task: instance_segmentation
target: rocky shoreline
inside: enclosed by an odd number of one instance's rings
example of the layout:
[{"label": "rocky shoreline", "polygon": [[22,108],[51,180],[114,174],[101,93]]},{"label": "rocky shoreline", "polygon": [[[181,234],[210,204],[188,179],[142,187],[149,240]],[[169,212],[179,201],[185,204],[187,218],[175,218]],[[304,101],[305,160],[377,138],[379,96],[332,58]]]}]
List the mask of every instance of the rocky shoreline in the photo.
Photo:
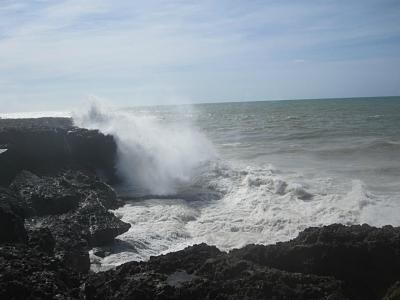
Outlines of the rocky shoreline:
[{"label": "rocky shoreline", "polygon": [[291,241],[266,246],[252,245],[226,253],[206,244],[195,245],[180,251],[150,258],[148,262],[130,262],[108,271],[95,273],[90,270],[89,249],[113,243],[116,236],[128,231],[131,225],[121,221],[108,211],[124,205],[110,185],[119,181],[114,169],[117,147],[112,136],[105,135],[95,130],[88,130],[75,127],[69,118],[41,118],[39,119],[0,119],[0,299],[332,299],[400,299],[400,228],[389,226],[377,228],[366,225],[348,226],[336,224],[319,228],[308,228]]}]

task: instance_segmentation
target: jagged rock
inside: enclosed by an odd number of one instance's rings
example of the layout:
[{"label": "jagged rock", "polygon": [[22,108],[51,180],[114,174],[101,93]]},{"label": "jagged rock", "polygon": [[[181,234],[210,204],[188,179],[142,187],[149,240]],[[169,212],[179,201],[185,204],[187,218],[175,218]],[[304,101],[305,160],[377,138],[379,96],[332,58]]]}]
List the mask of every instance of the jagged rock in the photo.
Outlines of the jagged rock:
[{"label": "jagged rock", "polygon": [[25,201],[26,205],[30,208],[29,215],[33,216],[36,215],[40,216],[60,214],[68,212],[78,208],[79,204],[84,201],[89,194],[96,193],[100,202],[107,208],[116,208],[121,205],[113,189],[108,185],[102,182],[95,176],[89,172],[77,170],[67,170],[59,172],[53,176],[44,176],[40,177],[29,171],[24,170],[18,174],[9,187],[17,193],[18,193],[21,199]]},{"label": "jagged rock", "polygon": [[328,275],[344,281],[346,294],[352,299],[381,299],[385,292],[392,283],[400,278],[400,228],[395,228],[391,226],[385,226],[381,228],[377,228],[366,225],[348,226],[336,224],[318,228],[309,228],[300,233],[298,237],[291,241],[268,246],[256,245],[249,245],[241,249],[232,251],[231,255],[239,258],[249,260],[259,265],[268,266],[291,272],[297,272],[320,275]]},{"label": "jagged rock", "polygon": [[[88,272],[90,265],[88,250],[93,246],[103,245],[112,242],[116,236],[128,230],[130,225],[121,221],[106,209],[118,207],[120,203],[113,189],[89,172],[78,170],[65,170],[53,176],[38,176],[28,171],[22,171],[9,186],[20,195],[21,200],[29,209],[24,208],[30,218],[26,223],[33,235],[40,239],[46,239],[46,232],[37,230],[49,230],[55,239],[54,254],[68,267],[81,272]],[[20,223],[23,229],[23,219]]]},{"label": "jagged rock", "polygon": [[67,185],[62,181],[57,178],[51,177],[45,177],[41,178],[33,173],[25,170],[18,174],[14,181],[11,183],[10,188],[19,193],[19,195],[31,209],[31,214],[40,216],[52,214],[61,214],[77,208],[82,197],[78,192],[78,191]]},{"label": "jagged rock", "polygon": [[90,246],[100,246],[112,242],[116,236],[128,231],[131,225],[122,221],[116,217],[105,208],[95,193],[88,196],[77,211],[72,215],[71,219],[82,226],[82,234],[88,242]]},{"label": "jagged rock", "polygon": [[28,233],[28,243],[29,247],[45,253],[50,256],[53,256],[54,254],[55,240],[51,232],[48,228],[40,228],[36,230],[30,230]]},{"label": "jagged rock", "polygon": [[241,260],[231,257],[215,248],[203,244],[187,248],[184,250],[157,257],[151,258],[149,262],[133,262],[122,265],[115,270],[90,275],[83,288],[86,299],[333,299],[346,299],[341,292],[341,283],[331,278],[312,275],[294,274],[256,265],[251,262]]},{"label": "jagged rock", "polygon": [[78,299],[80,290],[79,289],[81,283],[84,278],[81,274],[77,273],[72,270],[67,268],[55,257],[49,256],[42,252],[20,244],[19,246],[14,245],[0,246],[0,299],[13,299],[17,300],[34,299]]},{"label": "jagged rock", "polygon": [[37,119],[0,119],[0,145],[8,150],[0,155],[0,185],[7,186],[19,172],[25,169],[37,174],[53,174],[63,168],[70,168],[76,166],[80,168],[98,172],[108,180],[112,181],[116,181],[117,179],[114,167],[116,158],[116,145],[112,136],[105,135],[96,130],[90,130],[77,128],[73,126],[71,119],[65,118],[41,118]]},{"label": "jagged rock", "polygon": [[0,243],[11,242],[25,242],[27,237],[26,231],[24,227],[24,209],[21,204],[21,203],[12,192],[4,188],[0,188]]},{"label": "jagged rock", "polygon": [[65,265],[80,272],[87,272],[90,267],[90,263],[88,251],[91,247],[104,245],[113,241],[115,237],[125,232],[130,228],[130,224],[124,222],[120,220],[111,213],[103,206],[96,193],[92,192],[85,199],[77,210],[61,215],[33,219],[27,224],[31,230],[43,228],[47,228],[51,232],[55,239],[55,255],[59,257],[63,261]]},{"label": "jagged rock", "polygon": [[89,270],[90,266],[89,253],[88,255],[89,247],[88,242],[83,237],[81,232],[82,230],[82,226],[71,219],[69,214],[65,214],[58,216],[49,216],[41,218],[35,218],[26,224],[29,230],[46,230],[50,231],[55,240],[54,253],[56,257],[60,259],[64,266],[79,272],[85,273]]}]

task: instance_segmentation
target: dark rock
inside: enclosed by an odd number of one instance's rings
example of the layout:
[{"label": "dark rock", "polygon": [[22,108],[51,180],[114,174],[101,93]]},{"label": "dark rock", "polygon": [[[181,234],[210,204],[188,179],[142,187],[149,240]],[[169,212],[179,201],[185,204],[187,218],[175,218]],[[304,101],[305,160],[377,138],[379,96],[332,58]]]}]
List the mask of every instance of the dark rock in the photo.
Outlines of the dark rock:
[{"label": "dark rock", "polygon": [[88,255],[89,247],[88,242],[82,237],[82,226],[71,219],[69,214],[58,216],[50,216],[42,218],[37,218],[32,220],[26,224],[30,230],[46,230],[50,231],[55,240],[54,255],[62,262],[64,266],[79,272],[86,273],[90,268],[89,253]]},{"label": "dark rock", "polygon": [[68,170],[57,173],[57,176],[52,177],[59,181],[61,185],[76,192],[81,195],[80,202],[86,198],[89,194],[95,193],[98,197],[98,199],[101,203],[106,209],[115,209],[123,205],[123,202],[118,199],[116,194],[113,188],[109,185],[105,183],[91,172],[79,170]]},{"label": "dark rock", "polygon": [[66,138],[66,142],[70,151],[69,155],[71,156],[75,163],[81,167],[85,166],[90,170],[97,170],[100,176],[112,182],[119,180],[116,178],[115,169],[116,153],[117,147],[114,138],[110,135],[105,135],[96,130],[89,130],[75,127],[67,132]]},{"label": "dark rock", "polygon": [[312,275],[307,275],[285,272],[265,267],[258,266],[251,262],[229,257],[215,248],[203,244],[187,248],[184,250],[153,258],[148,262],[133,262],[122,265],[115,270],[90,275],[84,286],[83,291],[86,299],[333,299],[345,299],[341,291],[341,283],[331,278]]},{"label": "dark rock", "polygon": [[77,208],[82,197],[78,192],[78,191],[67,185],[61,180],[55,177],[45,177],[41,178],[34,174],[28,171],[23,171],[17,175],[17,176],[10,186],[11,189],[19,193],[19,195],[31,209],[31,214],[40,216],[52,214],[61,214]]},{"label": "dark rock", "polygon": [[92,192],[85,200],[77,211],[71,216],[71,220],[81,225],[82,229],[81,231],[83,236],[88,242],[90,246],[99,246],[110,243],[114,240],[115,237],[129,230],[131,225],[120,220],[107,210],[103,205],[96,194]]},{"label": "dark rock", "polygon": [[[63,262],[65,266],[84,273],[89,270],[90,264],[88,251],[91,247],[111,243],[117,235],[121,234],[129,229],[130,225],[121,221],[106,209],[118,207],[120,203],[113,189],[88,171],[76,170],[64,170],[53,176],[38,176],[28,171],[22,171],[12,183],[10,187],[19,194],[22,203],[26,204],[24,211],[30,217],[27,223],[31,235],[29,243],[33,247],[37,247],[50,254],[54,251],[55,255]],[[54,244],[51,248],[51,238],[47,235],[49,231],[54,238]],[[23,218],[20,223],[23,229]],[[50,248],[45,249],[46,243]],[[9,220],[3,219],[8,224]]]},{"label": "dark rock", "polygon": [[30,209],[28,214],[32,216],[36,215],[40,216],[60,214],[68,212],[78,208],[79,204],[85,200],[89,194],[96,193],[100,202],[108,209],[115,208],[121,205],[113,189],[108,185],[102,182],[95,176],[89,172],[77,170],[67,170],[59,172],[53,176],[44,176],[40,177],[28,171],[24,170],[18,174],[9,187],[17,193],[18,193],[21,199],[25,201],[26,204]]},{"label": "dark rock", "polygon": [[85,279],[82,275],[64,267],[60,261],[54,257],[45,255],[44,253],[28,247],[24,245],[13,246],[10,245],[6,246],[0,246],[0,299],[14,299],[18,300],[31,299],[78,299],[80,290],[79,289],[81,282]]},{"label": "dark rock", "polygon": [[114,168],[116,157],[116,145],[112,136],[104,135],[96,130],[79,129],[73,126],[71,119],[65,118],[41,118],[37,119],[20,119],[16,120],[8,119],[0,119],[0,145],[8,150],[0,155],[0,185],[7,186],[19,172],[25,169],[37,174],[53,174],[63,168],[70,168],[75,166],[97,172],[102,175],[106,179],[112,181],[118,180]]},{"label": "dark rock", "polygon": [[24,227],[24,209],[21,204],[21,203],[14,194],[10,191],[6,189],[0,188],[0,243],[11,242],[25,242],[27,238],[26,231]]},{"label": "dark rock", "polygon": [[320,275],[329,275],[345,282],[345,292],[352,299],[380,299],[389,286],[400,277],[400,228],[395,228],[388,226],[377,228],[366,225],[348,226],[336,224],[319,228],[309,228],[300,233],[298,237],[291,241],[268,246],[256,245],[249,245],[241,249],[232,251],[231,255],[238,258],[249,260],[259,265],[268,266],[291,272],[297,272]]},{"label": "dark rock", "polygon": [[54,237],[55,241],[55,255],[61,259],[65,265],[72,269],[82,272],[87,272],[90,267],[90,263],[88,251],[91,247],[104,245],[112,242],[115,237],[125,232],[130,228],[130,224],[125,223],[117,218],[104,207],[95,192],[91,193],[85,199],[77,210],[62,215],[31,219],[26,225],[32,230],[43,229],[48,229]]},{"label": "dark rock", "polygon": [[214,258],[223,257],[226,253],[220,251],[217,247],[208,245],[204,243],[202,243],[185,249],[177,252],[173,252],[166,255],[154,256],[151,257],[148,263],[148,265],[150,268],[162,273],[170,273],[174,270],[184,267],[189,273],[193,273],[195,270],[200,268],[207,259]]},{"label": "dark rock", "polygon": [[28,233],[28,243],[29,247],[45,253],[50,256],[54,256],[55,240],[53,236],[48,228],[40,228],[36,230],[30,230]]}]

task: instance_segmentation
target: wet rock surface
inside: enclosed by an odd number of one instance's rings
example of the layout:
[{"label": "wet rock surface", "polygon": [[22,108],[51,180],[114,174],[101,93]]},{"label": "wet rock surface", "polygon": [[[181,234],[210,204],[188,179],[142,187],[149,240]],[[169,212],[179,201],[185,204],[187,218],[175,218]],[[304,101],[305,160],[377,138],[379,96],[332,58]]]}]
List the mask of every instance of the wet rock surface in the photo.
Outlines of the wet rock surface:
[{"label": "wet rock surface", "polygon": [[120,220],[107,210],[103,205],[97,194],[90,194],[85,200],[78,209],[78,210],[71,215],[70,220],[82,226],[81,232],[84,237],[92,247],[99,246],[110,243],[114,240],[115,237],[129,230],[131,225]]}]

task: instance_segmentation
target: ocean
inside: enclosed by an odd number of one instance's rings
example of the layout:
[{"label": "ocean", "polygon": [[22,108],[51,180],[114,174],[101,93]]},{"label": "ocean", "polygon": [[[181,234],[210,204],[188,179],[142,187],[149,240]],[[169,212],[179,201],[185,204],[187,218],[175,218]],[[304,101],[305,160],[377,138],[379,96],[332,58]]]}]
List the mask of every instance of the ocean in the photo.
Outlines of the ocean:
[{"label": "ocean", "polygon": [[93,107],[88,111],[74,114],[76,125],[96,129],[115,135],[118,146],[118,171],[125,183],[115,187],[127,204],[113,212],[124,221],[133,225],[129,231],[118,237],[118,242],[108,250],[112,254],[103,258],[91,256],[94,269],[105,269],[132,260],[146,260],[151,256],[179,250],[189,245],[205,242],[226,251],[252,243],[270,244],[291,239],[307,227],[338,223],[400,226],[400,97],[379,98],[320,99],[310,100],[249,102],[125,108],[117,111],[103,110]]}]

